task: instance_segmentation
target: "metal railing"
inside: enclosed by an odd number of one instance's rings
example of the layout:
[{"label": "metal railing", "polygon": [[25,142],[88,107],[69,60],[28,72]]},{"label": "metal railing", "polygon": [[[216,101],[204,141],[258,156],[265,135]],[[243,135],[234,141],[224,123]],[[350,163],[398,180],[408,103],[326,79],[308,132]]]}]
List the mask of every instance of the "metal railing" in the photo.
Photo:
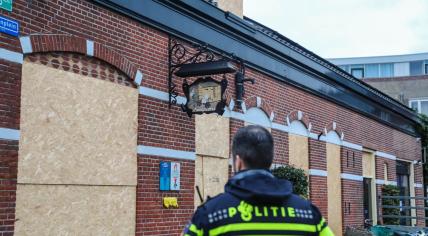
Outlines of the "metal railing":
[{"label": "metal railing", "polygon": [[[379,196],[381,204],[383,199],[389,199],[398,200],[398,205],[381,205],[382,210],[382,214],[383,213],[383,209],[399,209],[398,215],[383,215],[385,214],[380,215],[381,219],[389,218],[409,220],[413,219],[428,220],[428,217],[418,216],[419,215],[413,216],[411,215],[410,210],[415,209],[415,210],[420,209],[424,210],[424,214],[426,209],[428,211],[428,207],[422,206],[411,206],[410,204],[411,200],[423,200],[426,202],[428,199],[428,197],[424,197],[416,196],[418,197],[402,196]],[[401,201],[401,206],[400,204]],[[404,216],[403,214],[404,211]]]}]

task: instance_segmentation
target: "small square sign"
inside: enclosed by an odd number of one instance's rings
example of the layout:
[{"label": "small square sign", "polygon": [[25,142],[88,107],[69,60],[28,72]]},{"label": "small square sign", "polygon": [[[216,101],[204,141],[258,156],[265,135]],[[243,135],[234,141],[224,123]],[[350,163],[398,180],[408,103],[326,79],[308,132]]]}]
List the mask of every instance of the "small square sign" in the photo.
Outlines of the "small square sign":
[{"label": "small square sign", "polygon": [[0,8],[8,11],[12,11],[13,0],[0,0]]},{"label": "small square sign", "polygon": [[176,162],[171,162],[171,175],[170,179],[171,183],[170,186],[170,190],[180,190],[180,163]]}]

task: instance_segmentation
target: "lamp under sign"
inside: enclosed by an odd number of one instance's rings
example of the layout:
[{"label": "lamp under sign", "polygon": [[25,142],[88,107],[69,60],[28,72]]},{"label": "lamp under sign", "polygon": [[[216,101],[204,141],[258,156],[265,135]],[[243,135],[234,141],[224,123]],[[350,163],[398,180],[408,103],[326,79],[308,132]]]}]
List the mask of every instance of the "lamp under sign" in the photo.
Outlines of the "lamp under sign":
[{"label": "lamp under sign", "polygon": [[227,81],[228,80],[224,79],[219,82],[210,77],[203,78],[198,78],[196,81],[189,85],[185,79],[183,86],[183,91],[187,99],[186,105],[182,105],[182,108],[191,118],[192,114],[215,113],[222,115],[224,112],[224,108],[226,104],[225,91],[227,87]]}]

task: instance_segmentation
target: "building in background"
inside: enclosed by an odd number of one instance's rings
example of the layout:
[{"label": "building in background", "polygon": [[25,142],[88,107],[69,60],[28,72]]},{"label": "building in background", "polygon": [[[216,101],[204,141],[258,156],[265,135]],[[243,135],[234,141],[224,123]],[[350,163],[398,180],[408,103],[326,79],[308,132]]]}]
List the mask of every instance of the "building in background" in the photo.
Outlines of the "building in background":
[{"label": "building in background", "polygon": [[369,84],[415,110],[428,116],[428,53],[420,53],[418,54],[399,55],[389,56],[361,57],[347,58],[339,58],[329,59],[329,61],[338,66],[345,71]]}]

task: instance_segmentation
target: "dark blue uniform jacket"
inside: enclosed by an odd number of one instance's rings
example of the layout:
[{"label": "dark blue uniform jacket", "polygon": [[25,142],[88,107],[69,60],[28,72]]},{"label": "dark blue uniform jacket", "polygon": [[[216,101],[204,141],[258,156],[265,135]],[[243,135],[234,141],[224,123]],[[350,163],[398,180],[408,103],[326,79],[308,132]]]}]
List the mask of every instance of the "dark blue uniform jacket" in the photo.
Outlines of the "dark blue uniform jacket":
[{"label": "dark blue uniform jacket", "polygon": [[183,233],[186,236],[227,235],[321,235],[329,236],[333,234],[327,225],[318,209],[310,202],[292,193],[292,186],[290,182],[285,180],[275,178],[268,170],[247,170],[239,173],[229,180],[225,187],[225,192],[209,200],[198,208],[191,221],[186,227]]}]

